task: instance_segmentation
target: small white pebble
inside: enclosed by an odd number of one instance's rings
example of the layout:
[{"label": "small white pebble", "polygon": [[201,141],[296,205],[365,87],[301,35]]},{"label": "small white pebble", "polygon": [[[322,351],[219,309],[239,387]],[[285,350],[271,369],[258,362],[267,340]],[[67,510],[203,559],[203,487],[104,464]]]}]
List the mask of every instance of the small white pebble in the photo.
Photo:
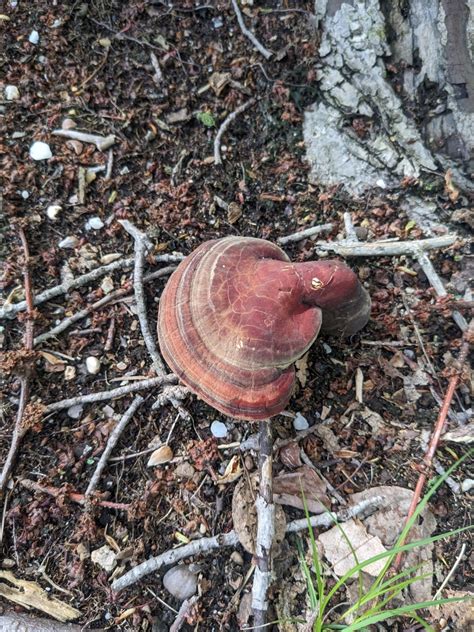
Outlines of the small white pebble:
[{"label": "small white pebble", "polygon": [[80,418],[82,414],[83,410],[83,406],[81,405],[74,405],[67,409],[67,413],[69,417],[76,420]]},{"label": "small white pebble", "polygon": [[76,127],[76,124],[74,120],[70,118],[65,118],[62,122],[61,126],[63,130],[64,129],[71,129]]},{"label": "small white pebble", "polygon": [[45,160],[50,159],[53,155],[50,148],[48,144],[40,141],[35,141],[31,146],[29,152],[31,158],[36,161]]},{"label": "small white pebble", "polygon": [[228,430],[225,424],[217,420],[216,420],[212,422],[210,429],[213,436],[217,438],[222,438],[228,435]]},{"label": "small white pebble", "polygon": [[461,490],[464,492],[469,492],[474,486],[474,479],[467,478],[469,479],[465,479],[461,484]]},{"label": "small white pebble", "polygon": [[86,367],[89,374],[97,374],[100,370],[101,363],[99,359],[93,356],[89,356],[86,360]]},{"label": "small white pebble", "polygon": [[376,181],[376,185],[381,188],[384,189],[386,188],[386,184],[384,180],[383,179],[379,179]]},{"label": "small white pebble", "polygon": [[105,570],[105,571],[110,572],[114,569],[117,564],[116,558],[116,554],[109,546],[105,545],[100,548],[92,551],[91,556],[91,560]]},{"label": "small white pebble", "polygon": [[64,372],[64,376],[65,380],[71,380],[75,378],[76,376],[76,369],[74,366],[68,365],[65,368]]},{"label": "small white pebble", "polygon": [[33,44],[36,45],[39,43],[39,35],[38,31],[34,30],[32,30],[29,36],[28,41]]},{"label": "small white pebble", "polygon": [[24,190],[21,191],[21,196],[24,200],[28,199],[30,195],[28,191]]},{"label": "small white pebble", "polygon": [[322,345],[324,350],[327,355],[328,353],[328,355],[332,353],[332,349],[327,343],[323,342]]},{"label": "small white pebble", "polygon": [[19,99],[20,95],[19,91],[17,87],[13,85],[7,85],[4,89],[4,93],[6,100],[11,101]]},{"label": "small white pebble", "polygon": [[60,205],[54,204],[49,206],[48,206],[46,210],[47,217],[52,220],[55,220],[60,212],[62,211],[62,207]]},{"label": "small white pebble", "polygon": [[85,229],[88,230],[100,230],[105,225],[99,217],[93,217],[88,219],[85,225]]},{"label": "small white pebble", "polygon": [[68,236],[59,242],[58,246],[61,248],[66,249],[72,249],[76,247],[79,242],[78,238],[74,236]]},{"label": "small white pebble", "polygon": [[106,276],[103,280],[100,286],[104,293],[104,294],[108,294],[114,290],[114,284],[111,276]]},{"label": "small white pebble", "polygon": [[309,424],[307,420],[302,414],[298,412],[295,417],[293,421],[293,425],[295,430],[299,431],[308,429],[309,428]]}]

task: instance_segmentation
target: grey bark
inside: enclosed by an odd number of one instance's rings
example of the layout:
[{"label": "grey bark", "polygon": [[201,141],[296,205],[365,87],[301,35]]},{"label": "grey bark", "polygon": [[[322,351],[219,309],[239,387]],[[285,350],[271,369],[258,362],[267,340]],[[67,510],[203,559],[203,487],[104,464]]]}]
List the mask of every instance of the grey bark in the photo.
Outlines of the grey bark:
[{"label": "grey bark", "polygon": [[[357,195],[369,188],[390,189],[398,186],[403,177],[419,177],[425,172],[442,174],[450,167],[458,185],[467,189],[473,188],[469,177],[474,146],[474,74],[470,44],[474,27],[474,2],[459,0],[315,0],[315,13],[321,35],[318,66],[319,96],[317,102],[306,111],[304,133],[313,181],[324,185],[344,184],[348,192]],[[353,119],[360,119],[365,125],[366,133],[357,132]],[[392,73],[387,72],[387,64],[392,64]]]}]

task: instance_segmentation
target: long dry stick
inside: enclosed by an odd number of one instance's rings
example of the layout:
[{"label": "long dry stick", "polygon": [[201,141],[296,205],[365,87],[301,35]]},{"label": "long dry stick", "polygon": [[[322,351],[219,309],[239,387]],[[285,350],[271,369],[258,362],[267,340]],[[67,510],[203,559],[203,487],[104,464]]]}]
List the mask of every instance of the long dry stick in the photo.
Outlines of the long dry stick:
[{"label": "long dry stick", "polygon": [[[86,495],[75,492],[59,489],[55,487],[42,485],[29,479],[20,479],[19,484],[23,487],[31,491],[34,491],[42,493],[55,497],[59,497],[65,494],[71,501],[82,505],[86,503],[87,501]],[[120,503],[100,499],[95,501],[97,505],[106,508],[128,511],[130,507],[130,504]]]},{"label": "long dry stick", "polygon": [[259,433],[259,492],[256,500],[257,522],[257,531],[255,551],[256,565],[252,590],[253,626],[258,628],[265,625],[267,621],[268,603],[268,592],[271,584],[272,574],[272,549],[275,532],[275,507],[273,500],[272,452],[273,448],[272,427],[268,419],[260,422]]},{"label": "long dry stick", "polygon": [[345,257],[361,257],[378,256],[395,256],[407,254],[417,256],[419,250],[423,251],[440,248],[447,247],[456,242],[460,238],[456,235],[448,235],[420,240],[404,241],[379,241],[367,243],[342,241],[328,242],[316,242],[316,248],[325,251],[330,251]]},{"label": "long dry stick", "polygon": [[132,403],[127,409],[111,433],[108,439],[107,444],[97,464],[84,496],[88,497],[92,495],[96,489],[98,483],[103,471],[107,464],[109,457],[117,443],[121,435],[137,410],[144,400],[140,395],[137,395]]},{"label": "long dry stick", "polygon": [[[18,408],[10,446],[8,454],[0,475],[0,495],[3,495],[22,440],[28,429],[28,424],[24,422],[24,412],[29,399],[29,372],[27,366],[20,378],[20,394]],[[25,328],[25,334],[24,345],[27,351],[32,351],[33,347],[34,327],[34,307],[33,292],[30,271],[30,259],[28,243],[23,228],[20,228],[19,233],[22,244],[24,257],[23,267],[24,285],[27,309],[27,316]]]},{"label": "long dry stick", "polygon": [[147,349],[152,360],[153,369],[157,375],[161,375],[165,373],[166,369],[158,351],[154,338],[151,333],[146,312],[146,303],[144,289],[144,276],[143,271],[146,253],[151,246],[151,244],[147,236],[127,220],[118,220],[125,230],[133,237],[135,246],[134,285],[134,290],[138,316],[142,333]]},{"label": "long dry stick", "polygon": [[[457,361],[458,371],[450,378],[447,390],[444,399],[443,404],[440,410],[436,424],[432,434],[428,449],[423,458],[422,470],[419,476],[408,512],[406,522],[407,523],[413,515],[418,504],[432,464],[433,458],[436,452],[441,434],[442,434],[452,400],[458,385],[474,333],[474,318],[470,323],[468,328],[464,334],[460,353]],[[402,556],[399,552],[394,563],[394,568],[396,572],[400,567]]]},{"label": "long dry stick", "polygon": [[[118,592],[139,581],[149,574],[157,572],[164,566],[172,565],[183,559],[202,554],[207,554],[222,547],[236,546],[239,541],[236,532],[233,530],[228,533],[192,541],[182,547],[171,549],[155,557],[149,559],[134,567],[111,584],[112,590]],[[309,521],[305,518],[291,522],[287,525],[286,533],[294,533],[313,527],[328,527],[338,522],[344,522],[352,518],[363,515],[367,515],[375,511],[382,501],[380,495],[373,498],[364,500],[349,509],[337,513],[327,512],[323,514],[311,516]]]},{"label": "long dry stick", "polygon": [[[97,268],[70,281],[65,282],[41,292],[34,297],[34,304],[36,306],[76,289],[84,286],[114,271],[133,267],[135,259],[133,257],[117,260],[111,263]],[[26,310],[27,306],[26,299],[17,303],[9,303],[3,306],[0,310],[0,319],[7,318],[12,318],[18,313]],[[153,258],[154,263],[179,263],[186,257],[180,253],[158,255]]]},{"label": "long dry stick", "polygon": [[241,30],[244,35],[250,40],[253,45],[267,60],[270,59],[273,53],[264,47],[258,40],[255,36],[246,26],[241,12],[238,4],[237,0],[231,0],[233,7],[235,13]]},{"label": "long dry stick", "polygon": [[173,373],[135,382],[115,389],[82,395],[58,401],[50,404],[45,407],[45,412],[48,413],[78,405],[80,405],[113,399],[139,391],[170,384],[176,384],[177,378]]},{"label": "long dry stick", "polygon": [[[123,297],[128,295],[131,290],[128,286],[114,291],[85,308],[60,321],[57,325],[50,330],[36,337],[33,342],[35,346],[44,342],[68,329],[70,326],[86,317],[91,313],[114,301],[118,300]],[[171,274],[177,268],[174,266],[169,266],[144,276],[143,283]]]},{"label": "long dry stick", "polygon": [[214,164],[218,165],[222,164],[222,160],[220,150],[220,146],[222,137],[225,132],[231,123],[239,114],[243,112],[256,102],[256,98],[252,98],[237,108],[235,111],[228,115],[221,125],[216,135],[214,142]]},{"label": "long dry stick", "polygon": [[69,139],[76,140],[82,142],[90,143],[95,145],[99,151],[104,151],[110,148],[115,143],[116,135],[111,135],[104,137],[96,134],[92,134],[69,129],[56,129],[51,133],[54,135]]}]

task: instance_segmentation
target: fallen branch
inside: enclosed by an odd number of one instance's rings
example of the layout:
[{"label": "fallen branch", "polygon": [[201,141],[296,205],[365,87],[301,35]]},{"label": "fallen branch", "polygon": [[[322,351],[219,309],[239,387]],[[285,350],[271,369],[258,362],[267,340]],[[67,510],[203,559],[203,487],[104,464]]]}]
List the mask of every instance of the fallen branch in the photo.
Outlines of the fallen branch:
[{"label": "fallen branch", "polygon": [[[454,375],[450,378],[448,386],[429,445],[427,450],[423,458],[422,470],[418,479],[407,515],[406,524],[414,514],[419,501],[429,473],[448,414],[451,403],[458,385],[474,334],[474,318],[464,333],[460,353],[457,362],[458,369]],[[402,555],[400,552],[395,559],[394,566],[395,571],[399,569],[401,563]],[[402,545],[407,538],[409,534],[407,533],[405,540],[399,543]]]},{"label": "fallen branch", "polygon": [[74,397],[58,401],[50,404],[45,407],[45,413],[53,412],[74,406],[86,404],[113,399],[139,391],[161,386],[168,384],[175,384],[177,380],[176,374],[168,374],[136,382],[130,384],[106,391],[102,391]]},{"label": "fallen branch", "polygon": [[115,143],[116,135],[110,135],[106,137],[94,134],[92,134],[71,129],[57,129],[52,132],[53,135],[69,139],[87,143],[94,144],[99,151],[104,151],[110,148]]},{"label": "fallen branch", "polygon": [[258,628],[266,625],[268,608],[268,592],[271,584],[272,574],[272,549],[275,532],[275,506],[273,502],[272,455],[273,448],[272,427],[269,420],[260,421],[259,434],[259,492],[255,503],[257,515],[257,530],[255,552],[256,565],[252,590],[252,601],[253,625]]},{"label": "fallen branch", "polygon": [[[62,623],[49,619],[18,613],[11,612],[0,616],[0,632],[87,632],[91,629],[82,625],[74,625],[70,623]],[[104,632],[103,628],[99,629],[95,629],[94,632]]]},{"label": "fallen branch", "polygon": [[344,241],[336,242],[316,242],[316,248],[325,252],[332,252],[345,257],[349,257],[390,256],[397,256],[406,254],[417,256],[419,250],[423,251],[451,246],[458,239],[458,235],[443,235],[443,236],[419,240],[405,241],[378,241],[369,243],[351,242]]},{"label": "fallen branch", "polygon": [[[29,479],[21,479],[17,482],[23,487],[31,491],[47,494],[56,498],[66,495],[71,501],[84,506],[88,500],[84,494],[56,488],[51,486],[45,486]],[[98,499],[93,502],[101,507],[119,510],[127,511],[131,508],[129,504]]]},{"label": "fallen branch", "polygon": [[291,242],[297,242],[321,233],[322,232],[330,232],[333,228],[333,223],[327,223],[320,225],[314,226],[292,234],[278,238],[276,242],[280,245],[284,245]]},{"label": "fallen branch", "polygon": [[[184,546],[172,549],[149,559],[134,567],[111,584],[112,591],[118,592],[139,581],[149,574],[157,572],[164,566],[175,564],[179,561],[200,554],[206,554],[223,547],[236,546],[239,542],[236,532],[233,530],[228,533],[192,541]],[[355,505],[348,510],[337,513],[327,512],[323,514],[311,516],[309,522],[312,527],[329,527],[336,522],[344,522],[352,518],[362,515],[367,515],[375,510],[383,500],[378,496],[371,499],[367,499]],[[305,518],[288,523],[286,533],[292,533],[308,529],[308,520]]]},{"label": "fallen branch", "polygon": [[113,151],[112,149],[109,149],[108,156],[106,172],[104,178],[107,181],[111,179],[113,167],[113,162],[114,158]]},{"label": "fallen branch", "polygon": [[[423,270],[431,285],[435,291],[438,297],[446,297],[448,294],[441,280],[427,254],[423,250],[419,249],[414,254]],[[460,329],[464,332],[467,330],[468,326],[467,322],[460,312],[453,309],[452,314],[453,319]]]},{"label": "fallen branch", "polygon": [[144,400],[140,395],[137,395],[132,403],[127,409],[109,436],[106,447],[103,452],[97,464],[85,493],[85,497],[90,497],[95,491],[102,473],[106,466],[111,453],[116,445],[121,435],[137,410]]},{"label": "fallen branch", "polygon": [[[133,267],[134,261],[134,257],[131,258],[121,259],[95,269],[70,281],[65,282],[44,291],[34,297],[34,305],[36,306],[60,296],[80,287],[82,287],[112,272]],[[27,310],[27,304],[25,300],[19,302],[5,305],[0,310],[0,319],[7,318],[12,318],[18,313]],[[179,253],[159,255],[154,257],[154,263],[178,263],[186,257]],[[145,281],[152,278],[146,276]]]},{"label": "fallen branch", "polygon": [[124,229],[133,237],[135,245],[134,284],[134,290],[138,317],[142,333],[147,349],[152,360],[152,365],[154,370],[157,375],[161,375],[166,372],[166,368],[160,356],[154,339],[150,330],[146,310],[146,303],[144,291],[144,278],[143,271],[146,253],[151,246],[151,244],[147,236],[127,220],[118,220]]},{"label": "fallen branch", "polygon": [[346,240],[352,242],[358,242],[359,240],[353,224],[352,217],[350,212],[346,212],[343,214],[344,226],[345,226]]},{"label": "fallen branch", "polygon": [[[28,430],[28,422],[24,418],[25,409],[29,399],[29,367],[25,367],[20,377],[20,393],[18,407],[10,447],[0,475],[0,495],[3,495],[7,484],[23,438]],[[23,228],[20,228],[19,233],[22,244],[24,259],[23,266],[24,286],[27,309],[27,315],[25,329],[24,347],[28,351],[33,351],[34,323],[34,307],[33,292],[30,271],[30,260],[28,243]]]},{"label": "fallen branch", "polygon": [[[116,301],[123,297],[128,295],[131,291],[129,287],[124,287],[114,291],[100,299],[94,303],[70,316],[65,318],[49,331],[42,334],[34,339],[35,346],[44,342],[58,335],[70,327],[70,326],[86,317],[94,311],[103,307],[113,301]],[[174,266],[169,266],[146,275],[143,279],[143,283],[171,274],[177,268]]]},{"label": "fallen branch", "polygon": [[260,52],[267,60],[270,59],[273,53],[264,47],[258,40],[255,36],[246,26],[244,22],[243,17],[238,4],[237,0],[231,0],[232,2],[233,8],[237,18],[239,26],[242,32],[251,42],[258,52]]},{"label": "fallen branch", "polygon": [[256,99],[252,98],[237,108],[235,111],[228,115],[221,125],[216,135],[214,142],[214,164],[218,165],[222,164],[222,160],[220,150],[220,146],[222,137],[225,132],[235,118],[255,103]]}]

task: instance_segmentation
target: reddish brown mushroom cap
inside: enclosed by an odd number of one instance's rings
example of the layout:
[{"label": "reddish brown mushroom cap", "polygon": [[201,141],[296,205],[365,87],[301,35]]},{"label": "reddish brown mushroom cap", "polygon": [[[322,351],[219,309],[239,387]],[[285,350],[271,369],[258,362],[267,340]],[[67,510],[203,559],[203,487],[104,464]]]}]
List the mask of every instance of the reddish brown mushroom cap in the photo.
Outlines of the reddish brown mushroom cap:
[{"label": "reddish brown mushroom cap", "polygon": [[[294,362],[306,352],[317,336],[322,323],[326,328],[337,332],[352,333],[350,313],[336,318],[345,300],[363,315],[357,321],[357,330],[367,322],[370,303],[355,274],[340,261],[328,261],[293,264],[282,250],[270,242],[254,238],[231,237],[204,243],[183,261],[171,277],[161,297],[158,321],[158,335],[163,356],[171,368],[198,396],[217,409],[232,417],[251,420],[265,419],[282,411],[291,397],[294,383]],[[326,324],[326,312],[335,316]]]}]

